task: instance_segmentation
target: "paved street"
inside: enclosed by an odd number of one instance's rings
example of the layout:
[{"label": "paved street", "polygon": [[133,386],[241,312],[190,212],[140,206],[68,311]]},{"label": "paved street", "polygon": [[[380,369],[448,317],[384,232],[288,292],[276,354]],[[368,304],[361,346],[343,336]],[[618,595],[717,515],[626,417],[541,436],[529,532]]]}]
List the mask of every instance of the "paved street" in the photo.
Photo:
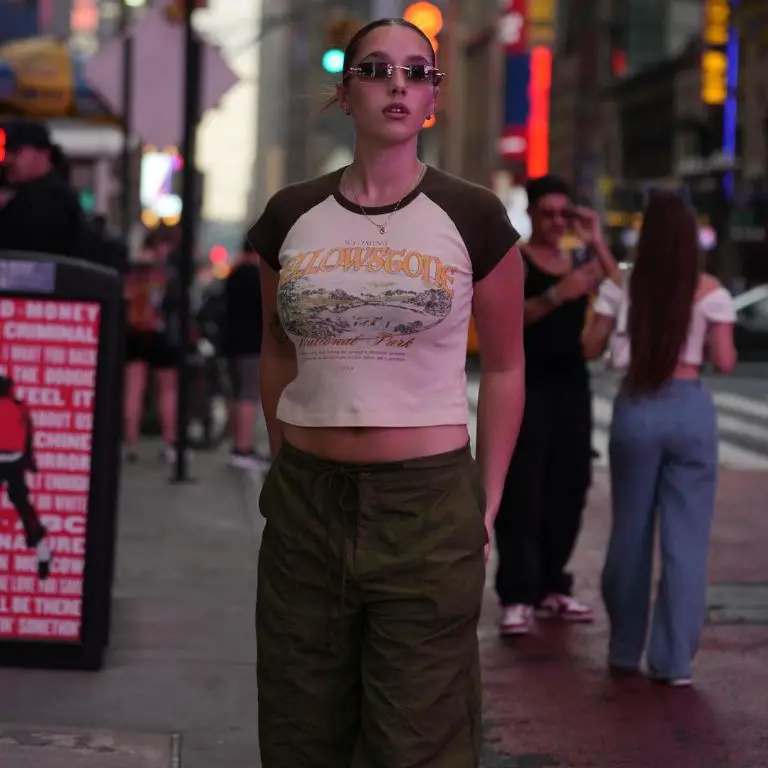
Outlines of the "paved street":
[{"label": "paved street", "polygon": [[598,595],[599,575],[605,548],[609,511],[609,489],[606,473],[598,470],[585,519],[585,527],[574,561],[578,595],[600,610],[594,626],[541,625],[533,636],[512,641],[499,640],[495,624],[499,611],[489,588],[481,630],[481,650],[484,668],[485,714],[489,724],[488,739],[497,751],[488,768],[694,768],[764,768],[768,763],[768,743],[765,726],[768,720],[768,561],[765,557],[768,535],[765,501],[768,479],[761,473],[723,470],[710,567],[709,621],[694,671],[694,689],[666,689],[642,681],[614,683],[606,675],[607,626]]},{"label": "paved street", "polygon": [[[261,531],[254,480],[225,468],[223,455],[199,455],[194,462],[195,484],[170,486],[166,471],[155,459],[157,446],[147,445],[141,463],[126,468],[122,496],[113,639],[105,669],[98,673],[0,669],[0,766],[11,768],[258,768],[253,615],[256,554]],[[536,635],[512,644],[500,641],[496,633],[497,607],[489,585],[480,633],[485,679],[487,735],[483,768],[659,768],[757,768],[768,764],[764,727],[768,714],[768,564],[768,517],[764,513],[766,479],[762,473],[724,470],[712,563],[711,619],[696,672],[696,689],[671,691],[642,685],[616,686],[605,677],[606,626],[603,617],[592,627],[542,627]],[[606,534],[608,491],[605,473],[598,470],[583,537],[574,561],[581,595],[598,607],[597,583]]]}]

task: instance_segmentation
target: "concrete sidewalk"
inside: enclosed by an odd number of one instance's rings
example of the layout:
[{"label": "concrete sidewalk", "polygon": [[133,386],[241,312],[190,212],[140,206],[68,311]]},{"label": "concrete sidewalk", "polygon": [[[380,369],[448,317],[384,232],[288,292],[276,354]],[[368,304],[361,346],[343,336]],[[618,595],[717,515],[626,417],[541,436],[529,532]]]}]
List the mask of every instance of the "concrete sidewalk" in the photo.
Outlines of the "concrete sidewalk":
[{"label": "concrete sidewalk", "polygon": [[254,624],[256,558],[261,529],[253,485],[245,476],[225,467],[225,455],[199,454],[192,463],[193,484],[170,485],[168,468],[157,461],[158,446],[147,444],[138,465],[124,467],[111,649],[102,672],[58,672],[0,669],[0,731],[0,767],[5,768],[258,768],[260,764],[257,738]]}]

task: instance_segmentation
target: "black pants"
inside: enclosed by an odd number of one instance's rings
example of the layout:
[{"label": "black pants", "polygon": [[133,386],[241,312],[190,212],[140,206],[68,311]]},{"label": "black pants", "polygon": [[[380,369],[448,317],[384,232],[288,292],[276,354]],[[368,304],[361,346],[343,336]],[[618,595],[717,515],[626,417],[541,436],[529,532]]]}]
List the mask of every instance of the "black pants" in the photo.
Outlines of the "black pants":
[{"label": "black pants", "polygon": [[591,481],[591,435],[592,429],[591,394],[588,390],[564,391],[542,391],[534,388],[527,391],[524,418],[516,449],[508,473],[495,529],[499,558],[496,587],[502,605],[524,604],[533,606],[549,593],[571,594],[572,576],[565,571],[579,534],[586,497]]},{"label": "black pants", "polygon": [[23,460],[4,463],[0,461],[0,489],[5,483],[10,502],[16,510],[22,523],[25,534],[27,546],[34,549],[44,537],[46,533],[29,498],[29,491],[26,481]]}]

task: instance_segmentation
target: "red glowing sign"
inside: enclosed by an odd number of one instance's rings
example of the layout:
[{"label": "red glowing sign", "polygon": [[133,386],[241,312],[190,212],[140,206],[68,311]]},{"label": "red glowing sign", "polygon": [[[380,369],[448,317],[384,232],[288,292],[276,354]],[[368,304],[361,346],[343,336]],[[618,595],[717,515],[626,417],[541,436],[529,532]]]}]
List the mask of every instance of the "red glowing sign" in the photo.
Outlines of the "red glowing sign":
[{"label": "red glowing sign", "polygon": [[527,52],[528,41],[527,6],[526,0],[508,0],[499,19],[499,37],[507,55],[521,54]]},{"label": "red glowing sign", "polygon": [[530,82],[530,110],[528,126],[528,140],[527,171],[530,178],[541,176],[548,172],[549,162],[549,139],[550,117],[549,113],[552,63],[552,54],[550,49],[545,47],[536,47],[531,51],[530,64],[531,77]]}]

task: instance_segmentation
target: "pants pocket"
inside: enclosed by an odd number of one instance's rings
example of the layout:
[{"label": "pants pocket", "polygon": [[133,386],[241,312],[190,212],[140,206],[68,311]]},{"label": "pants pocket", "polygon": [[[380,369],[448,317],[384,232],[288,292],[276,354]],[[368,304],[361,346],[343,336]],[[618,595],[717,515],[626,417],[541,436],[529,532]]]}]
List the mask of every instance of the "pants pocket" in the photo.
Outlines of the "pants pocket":
[{"label": "pants pocket", "polygon": [[274,504],[274,491],[275,481],[280,469],[280,452],[272,462],[263,480],[258,499],[258,505],[260,513],[267,520],[270,514],[270,509]]}]

